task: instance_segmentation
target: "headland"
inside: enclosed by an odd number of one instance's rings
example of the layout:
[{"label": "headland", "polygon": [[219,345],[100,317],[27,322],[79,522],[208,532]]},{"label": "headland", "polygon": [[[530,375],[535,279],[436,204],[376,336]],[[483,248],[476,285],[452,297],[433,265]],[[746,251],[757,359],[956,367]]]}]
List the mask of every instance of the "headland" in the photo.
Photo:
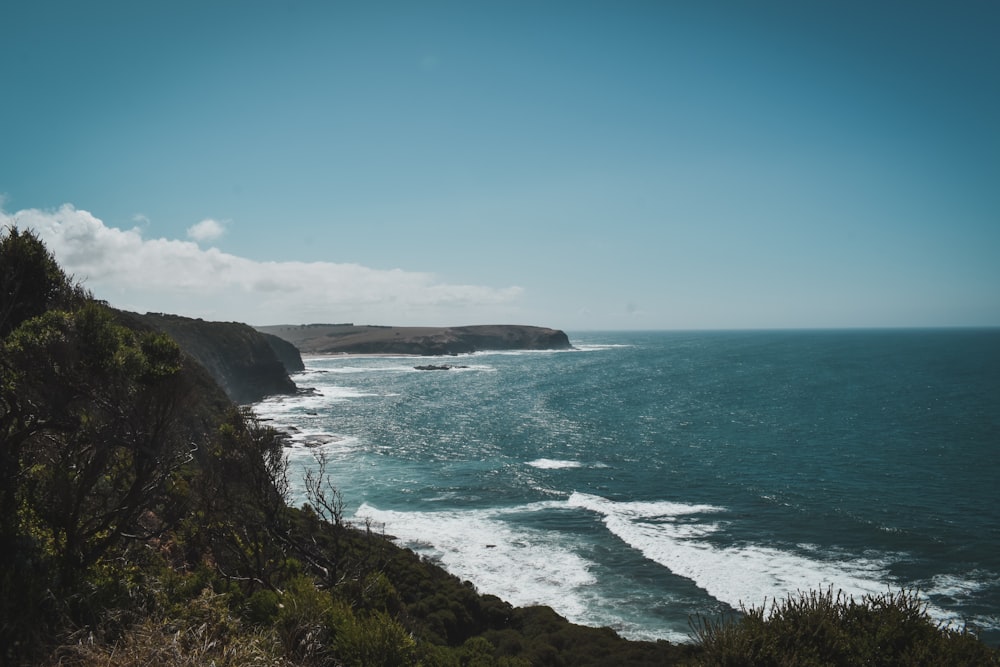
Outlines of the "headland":
[{"label": "headland", "polygon": [[432,356],[465,354],[480,351],[515,350],[551,350],[572,349],[567,335],[561,330],[542,327],[521,325],[484,325],[449,327],[408,327],[343,324],[280,325],[257,327],[258,331],[276,336],[292,344],[304,355],[345,354],[394,354]]}]

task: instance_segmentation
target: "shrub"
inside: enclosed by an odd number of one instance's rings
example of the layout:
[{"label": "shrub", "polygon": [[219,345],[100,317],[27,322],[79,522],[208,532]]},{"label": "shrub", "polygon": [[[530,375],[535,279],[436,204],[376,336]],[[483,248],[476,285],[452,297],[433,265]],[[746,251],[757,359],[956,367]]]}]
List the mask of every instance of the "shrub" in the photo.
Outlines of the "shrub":
[{"label": "shrub", "polygon": [[300,576],[291,581],[281,597],[280,607],[275,624],[279,636],[288,654],[309,664],[323,664],[332,658],[333,621],[343,604],[334,600],[327,591],[319,590],[310,577]]},{"label": "shrub", "polygon": [[742,617],[712,620],[699,617],[691,622],[695,637],[702,651],[701,664],[734,667],[744,665],[767,666],[890,665],[979,665],[1000,664],[1000,657],[969,632],[945,627],[933,621],[926,613],[926,606],[915,593],[905,591],[863,596],[860,601],[831,588],[772,601],[771,607],[742,608]]},{"label": "shrub", "polygon": [[416,643],[410,634],[398,623],[382,611],[363,616],[356,616],[348,610],[337,619],[335,643],[336,654],[343,664],[352,667],[394,667],[416,664]]}]

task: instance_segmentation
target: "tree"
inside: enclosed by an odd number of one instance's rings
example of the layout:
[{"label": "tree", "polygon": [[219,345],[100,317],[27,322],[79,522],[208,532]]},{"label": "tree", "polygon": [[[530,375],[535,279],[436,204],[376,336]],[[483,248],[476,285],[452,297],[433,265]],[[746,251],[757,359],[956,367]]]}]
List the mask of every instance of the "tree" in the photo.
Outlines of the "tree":
[{"label": "tree", "polygon": [[22,323],[2,344],[5,371],[2,382],[5,413],[3,490],[3,531],[30,534],[55,557],[62,587],[71,585],[77,575],[124,538],[141,536],[156,527],[144,514],[157,511],[167,480],[189,458],[191,449],[177,425],[185,395],[180,348],[163,334],[135,332],[116,323],[110,309],[93,301],[74,311],[51,311]]},{"label": "tree", "polygon": [[[24,322],[43,313],[58,303],[69,303],[75,297],[83,297],[83,290],[73,286],[54,258],[35,233],[10,226],[0,237],[0,343]],[[13,379],[17,374],[11,364],[9,352],[5,350],[0,356],[0,551],[8,552],[14,545],[9,542],[16,531],[17,498],[15,492],[21,472],[20,454],[27,441],[38,429],[38,417],[32,397],[20,394],[22,387]]]},{"label": "tree", "polygon": [[199,535],[221,575],[233,581],[247,582],[250,589],[260,587],[273,588],[272,578],[286,566],[287,541],[281,538],[287,531],[288,514],[287,499],[288,486],[283,434],[262,423],[249,408],[233,408],[198,453],[199,475],[193,487],[200,522],[192,532]]},{"label": "tree", "polygon": [[44,244],[33,231],[22,231],[13,225],[0,238],[0,338],[4,338],[26,320],[42,314],[53,306],[64,306],[74,299],[78,300],[86,294],[79,286],[75,286],[62,270]]}]

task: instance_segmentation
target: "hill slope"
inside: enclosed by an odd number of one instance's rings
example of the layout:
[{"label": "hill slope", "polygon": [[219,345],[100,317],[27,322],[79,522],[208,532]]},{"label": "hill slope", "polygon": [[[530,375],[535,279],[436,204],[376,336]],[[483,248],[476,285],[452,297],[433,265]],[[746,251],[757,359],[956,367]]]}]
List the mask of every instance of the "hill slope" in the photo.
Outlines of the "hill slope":
[{"label": "hill slope", "polygon": [[168,314],[149,313],[134,316],[145,324],[169,335],[210,373],[232,401],[242,404],[256,402],[269,395],[294,393],[298,390],[287,374],[303,368],[299,354],[283,341],[261,333],[246,324],[231,322],[212,322]]},{"label": "hill slope", "polygon": [[343,353],[372,354],[447,355],[489,350],[549,350],[568,349],[572,347],[566,334],[558,329],[520,325],[488,325],[449,327],[391,327],[344,324],[311,324],[307,325],[282,325],[258,327],[259,331],[277,336],[295,345],[302,354],[339,354]]}]

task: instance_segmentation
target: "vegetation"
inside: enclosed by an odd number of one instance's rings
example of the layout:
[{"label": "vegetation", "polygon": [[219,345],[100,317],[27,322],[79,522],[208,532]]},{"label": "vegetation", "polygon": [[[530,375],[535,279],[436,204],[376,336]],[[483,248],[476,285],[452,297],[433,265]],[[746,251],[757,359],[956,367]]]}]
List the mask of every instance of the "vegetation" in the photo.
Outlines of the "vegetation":
[{"label": "vegetation", "polygon": [[400,665],[451,666],[738,664],[987,664],[998,656],[970,636],[933,627],[910,596],[870,599],[859,605],[816,595],[776,607],[770,618],[753,609],[738,621],[704,622],[697,626],[698,645],[624,641],[610,630],[574,626],[545,607],[515,608],[397,547],[370,526],[353,527],[344,522],[342,501],[323,460],[307,482],[309,502],[301,508],[289,508],[282,436],[246,410],[235,407],[191,356],[147,321],[95,301],[67,277],[35,235],[10,228],[0,239],[0,665]]},{"label": "vegetation", "polygon": [[771,606],[744,609],[739,619],[697,619],[692,625],[702,651],[700,664],[723,667],[746,665],[799,667],[849,665],[911,666],[916,665],[979,665],[1000,664],[1000,653],[989,649],[966,630],[946,627],[936,623],[927,615],[926,605],[915,593],[904,591],[865,596],[857,600],[831,588],[771,602]]},{"label": "vegetation", "polygon": [[262,334],[246,324],[234,322],[212,322],[168,314],[148,313],[134,317],[141,326],[148,326],[165,333],[175,340],[183,350],[208,371],[231,400],[245,404],[256,402],[269,395],[295,393],[297,389],[287,373],[301,369],[301,358],[290,344],[280,339]]}]

